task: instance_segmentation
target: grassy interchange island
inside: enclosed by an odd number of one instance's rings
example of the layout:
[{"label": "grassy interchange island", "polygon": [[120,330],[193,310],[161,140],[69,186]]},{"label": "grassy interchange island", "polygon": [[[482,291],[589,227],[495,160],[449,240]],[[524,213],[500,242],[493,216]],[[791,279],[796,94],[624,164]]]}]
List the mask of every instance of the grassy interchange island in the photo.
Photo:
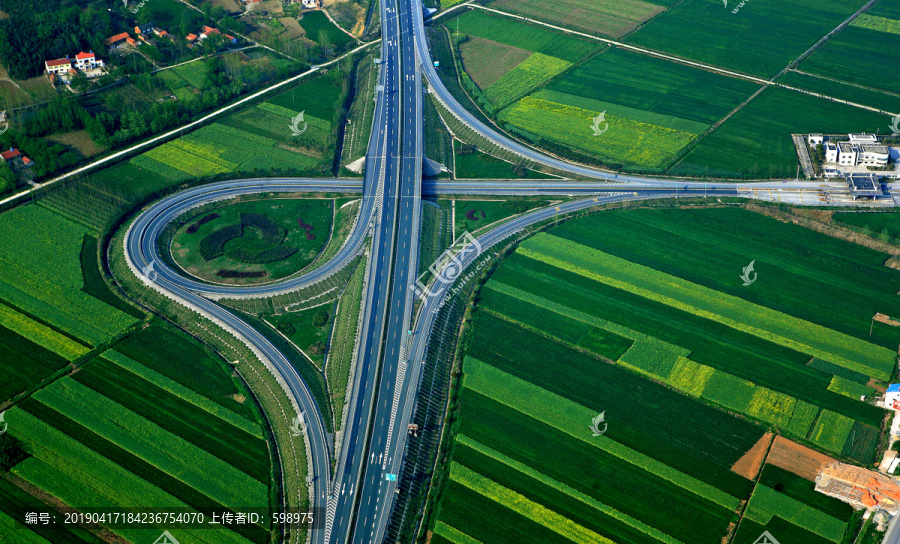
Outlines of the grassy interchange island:
[{"label": "grassy interchange island", "polygon": [[310,264],[320,253],[330,239],[335,202],[330,199],[317,200],[303,199],[272,199],[231,203],[180,219],[183,224],[172,237],[170,254],[175,263],[188,273],[207,281],[223,283],[245,283],[276,280],[298,272]]}]

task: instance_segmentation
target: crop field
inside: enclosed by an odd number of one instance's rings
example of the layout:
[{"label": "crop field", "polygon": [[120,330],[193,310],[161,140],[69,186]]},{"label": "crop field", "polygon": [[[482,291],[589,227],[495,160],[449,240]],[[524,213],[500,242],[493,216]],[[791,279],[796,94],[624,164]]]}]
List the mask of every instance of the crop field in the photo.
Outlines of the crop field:
[{"label": "crop field", "polygon": [[[585,99],[595,100],[608,104],[610,114],[615,115],[618,106],[646,112],[644,117],[636,120],[697,134],[722,118],[760,87],[756,84],[620,49],[611,49],[590,59],[548,86],[550,90]],[[563,102],[578,106],[582,106],[571,98]]]},{"label": "crop field", "polygon": [[524,98],[499,113],[499,119],[531,134],[586,151],[611,161],[654,167],[661,166],[673,160],[679,151],[696,136],[685,132],[639,122],[610,113],[606,114],[603,126],[608,126],[607,132],[600,137],[594,137],[591,127],[597,112],[554,102],[540,97],[542,93]]},{"label": "crop field", "polygon": [[[651,300],[703,317],[715,320],[736,330],[748,333],[786,348],[798,350],[836,365],[883,380],[889,379],[894,366],[895,352],[870,343],[782,313],[694,284],[634,263],[551,236],[534,238],[523,245],[520,254]],[[617,266],[622,268],[602,273],[594,273],[589,270],[590,265],[603,267],[604,271]],[[562,255],[567,250],[576,253],[567,260]]]},{"label": "crop field", "polygon": [[[799,69],[817,74],[834,77],[837,73],[842,81],[881,89],[895,93],[900,92],[900,9],[895,2],[879,2],[849,25],[801,64]],[[836,62],[836,55],[842,56],[846,60],[851,58],[851,62]],[[899,111],[894,100],[895,106],[886,110],[895,113]],[[872,78],[871,73],[878,73],[878,77]]]},{"label": "crop field", "polygon": [[459,51],[464,69],[480,89],[484,90],[526,59],[531,55],[529,51],[483,38],[474,35],[468,37],[459,44]]},{"label": "crop field", "polygon": [[[482,295],[482,305],[534,328],[547,331],[547,327],[525,316],[536,310],[514,300],[524,297],[529,303],[640,343],[647,334],[664,342],[659,346],[672,353],[665,366],[660,367],[661,356],[652,356],[648,365],[627,354],[614,343],[593,348],[579,338],[560,338],[655,377],[688,394],[709,399],[806,438],[819,406],[875,429],[880,426],[881,412],[834,388],[834,374],[843,373],[840,366],[811,365],[811,356],[772,337],[762,338],[759,328],[753,334],[641,297],[632,299],[624,290],[579,278],[533,260],[521,260],[529,243],[521,251],[506,261]],[[728,265],[717,262],[721,257],[739,272],[744,256],[729,255],[729,244],[739,243],[764,264],[765,252],[772,253],[773,263],[815,279],[826,269],[838,276],[826,283],[810,285],[811,300],[795,304],[791,296],[802,298],[805,290],[784,294],[787,285],[800,285],[804,280],[768,279],[779,283],[770,289],[742,292],[760,306],[790,309],[796,315],[773,318],[815,330],[825,324],[822,341],[833,343],[829,349],[861,343],[859,348],[870,354],[882,353],[890,360],[900,332],[887,326],[879,330],[879,335],[867,336],[872,314],[866,304],[866,289],[850,271],[867,262],[875,275],[885,275],[884,289],[890,293],[898,278],[882,265],[878,253],[746,212],[726,210],[682,211],[640,210],[599,214],[558,227],[554,232],[627,256],[629,262],[654,262],[654,267],[691,280],[696,285],[714,285],[722,302],[729,291],[740,293],[740,279],[729,285]],[[788,257],[791,242],[821,249],[822,253],[801,261]],[[814,314],[817,297],[827,297],[835,303],[835,314]],[[679,255],[696,255],[709,271],[689,261],[679,262]],[[842,296],[849,308],[859,296],[860,305],[846,315],[841,313]],[[886,297],[878,298],[877,289],[870,292],[871,302],[877,308]],[[845,445],[820,437],[838,454]],[[704,236],[716,237],[718,245],[701,247]],[[674,351],[664,343],[688,349],[690,359],[684,360],[685,352]],[[660,228],[654,235],[641,223],[645,221]],[[569,322],[558,329],[580,330]],[[758,267],[760,280],[764,279],[763,268]],[[863,384],[873,372],[860,377]],[[665,250],[660,243],[648,240],[665,240]],[[784,238],[784,247],[773,240]],[[719,256],[709,254],[714,246]],[[617,260],[623,270],[629,265]],[[565,245],[558,237],[553,244]],[[559,335],[555,326],[549,333]],[[661,234],[667,227],[672,233]]]},{"label": "crop field", "polygon": [[832,220],[838,225],[851,227],[861,229],[869,232],[873,236],[877,236],[885,234],[891,239],[896,239],[900,238],[900,215],[888,213],[861,213],[837,212],[832,216]]},{"label": "crop field", "polygon": [[534,53],[504,75],[485,90],[485,94],[496,107],[500,108],[514,101],[537,87],[543,83],[559,75],[571,66],[569,62],[540,53]]},{"label": "crop field", "polygon": [[773,465],[766,464],[750,500],[735,539],[735,543],[750,544],[765,530],[779,537],[791,538],[798,542],[822,544],[843,542],[848,526],[853,514],[852,506],[814,491],[814,483]]},{"label": "crop field", "polygon": [[[125,339],[117,345],[115,351],[107,351],[103,356],[156,383],[169,390],[177,388],[176,394],[187,397],[188,391],[193,393],[192,402],[197,403],[196,396],[203,397],[246,419],[253,421],[257,420],[256,409],[242,397],[242,390],[235,378],[225,371],[222,362],[201,347],[184,333],[159,326],[151,326]],[[190,365],[181,365],[182,360],[192,361]],[[124,363],[120,356],[125,356]]]},{"label": "crop field", "polygon": [[[824,450],[870,464],[883,412],[846,395],[864,385],[841,376],[808,365],[811,356],[690,312],[661,305],[650,295],[638,297],[631,286],[587,280],[587,276],[625,274],[637,262],[654,263],[627,279],[632,286],[654,281],[659,269],[670,273],[655,291],[687,288],[678,278],[684,274],[697,284],[719,282],[717,301],[726,306],[740,266],[722,276],[712,250],[731,255],[731,230],[743,232],[744,251],[756,251],[759,264],[773,258],[769,274],[776,275],[775,259],[794,242],[816,250],[793,254],[789,267],[816,277],[815,268],[834,269],[833,281],[864,300],[869,282],[839,277],[863,264],[875,266],[875,253],[812,232],[800,237],[796,227],[736,209],[607,211],[571,221],[524,241],[493,275],[479,295],[473,327],[465,343],[460,392],[451,412],[453,444],[444,487],[431,522],[436,542],[622,542],[682,544],[717,543],[737,526],[736,543],[751,544],[764,531],[802,543],[843,543],[854,515],[849,505],[815,492],[813,482],[768,464],[755,484],[732,470],[734,464],[758,443],[766,430],[782,430]],[[742,292],[760,303],[789,307],[792,282],[770,278],[778,287]],[[615,261],[585,260],[587,244],[629,255]],[[854,342],[864,340],[823,328],[821,342]],[[707,236],[719,235],[722,243],[697,249]],[[819,296],[841,298],[819,284]],[[569,260],[562,264],[555,248],[564,248]],[[741,519],[736,516],[740,502],[748,501]],[[797,323],[771,314],[772,322]],[[881,347],[867,343],[870,353],[880,353]],[[572,250],[569,238],[586,244]],[[642,226],[660,229],[650,236]],[[659,425],[661,417],[677,424]]]},{"label": "crop field", "polygon": [[794,177],[798,157],[790,134],[819,133],[833,134],[883,131],[888,128],[890,118],[873,112],[780,88],[769,88],[704,138],[670,170],[673,174],[688,175],[713,175],[731,177]]},{"label": "crop field", "polygon": [[[894,295],[900,288],[900,272],[884,266],[885,254],[752,212],[738,209],[711,209],[661,210],[641,209],[628,211],[613,211],[596,214],[565,224],[553,231],[555,235],[664,272],[724,293],[736,296],[890,349],[895,349],[900,341],[900,329],[885,335],[869,334],[871,318],[877,312],[893,315],[900,314],[900,303]],[[836,221],[851,220],[861,223],[882,221],[884,225],[897,223],[891,214],[835,213]],[[759,275],[752,290],[744,287],[735,273],[752,260]]]},{"label": "crop field", "polygon": [[871,88],[871,84],[865,87],[834,80],[829,77],[818,76],[803,72],[791,70],[778,79],[778,83],[858,104],[874,107],[887,111],[900,111],[900,97]]},{"label": "crop field", "polygon": [[321,251],[330,237],[334,204],[333,200],[295,199],[270,199],[227,204],[192,216],[179,218],[183,223],[171,240],[171,256],[178,265],[191,274],[209,281],[246,283],[256,281],[270,281],[296,273],[309,265]]},{"label": "crop field", "polygon": [[[338,76],[333,76],[327,74],[304,82],[267,100],[266,103],[282,107],[294,111],[303,111],[316,118],[331,121],[342,100],[339,84],[335,87],[335,80]],[[338,71],[333,72],[339,75]]]},{"label": "crop field", "polygon": [[[726,469],[740,453],[736,449],[749,446],[761,435],[753,426],[691,401],[668,395],[660,385],[641,393],[640,403],[646,403],[658,393],[665,396],[651,402],[673,407],[675,420],[695,422],[683,428],[712,424],[711,416],[732,427],[728,440],[711,442],[682,437],[673,445],[665,428],[659,428],[669,445],[664,452],[648,446],[645,433],[656,432],[638,420],[653,413],[653,408],[624,411],[611,390],[634,392],[641,379],[591,358],[593,375],[583,375],[587,382],[575,388],[595,391],[595,395],[572,397],[571,373],[548,379],[548,366],[527,355],[539,346],[548,359],[571,361],[578,353],[483,313],[479,318],[473,353],[488,355],[490,362],[467,358],[464,365],[465,381],[461,402],[462,420],[453,459],[467,477],[452,474],[441,506],[439,520],[448,527],[460,530],[481,541],[512,542],[532,541],[591,542],[625,541],[647,543],[718,542],[749,482]],[[609,430],[600,440],[591,437],[587,424],[599,410],[597,399],[603,399]],[[508,363],[498,366],[499,355],[485,352],[490,339],[504,338],[504,354],[528,364],[517,371]],[[656,505],[665,502],[667,515],[659,515]],[[507,533],[528,527],[526,534]]]},{"label": "crop field", "polygon": [[[628,36],[625,41],[632,44],[745,73],[766,77],[774,76],[865,3],[859,0],[848,3],[837,0],[787,0],[781,3],[749,3],[734,14],[736,2],[729,2],[728,6],[705,0],[689,0],[674,6]],[[826,47],[816,54],[823,54]],[[779,39],[767,39],[776,35]]]},{"label": "crop field", "polygon": [[[4,478],[0,483],[0,533],[8,535],[15,534],[16,543],[27,544],[100,544],[104,542],[80,526],[59,524],[45,525],[23,525],[21,512],[27,509],[47,509],[47,504],[34,497]],[[14,520],[19,521],[14,526]]]},{"label": "crop field", "polygon": [[[278,147],[274,141],[270,143],[252,135],[245,140],[240,139],[243,135],[235,133],[235,129],[224,125],[214,124],[200,129],[183,137],[153,149],[133,160],[136,165],[173,181],[178,181],[187,177],[200,177],[261,170],[292,168],[302,170],[313,168],[319,161],[314,157]],[[285,121],[285,132],[289,132],[289,122]]]},{"label": "crop field", "polygon": [[514,20],[501,16],[489,14],[475,9],[445,23],[453,32],[479,37],[513,47],[558,58],[571,63],[577,63],[590,54],[602,49],[602,45],[596,42]]},{"label": "crop field", "polygon": [[[113,351],[109,350],[70,377],[60,379],[6,413],[10,433],[23,443],[32,456],[12,468],[14,474],[75,508],[128,506],[236,508],[269,504],[270,458],[258,410],[246,403],[246,390],[231,375],[227,365],[208,356],[195,342],[182,333],[155,324],[130,337]],[[268,541],[269,526],[265,522],[229,531],[179,531],[176,537],[182,542],[264,543]],[[132,528],[112,530],[127,539],[140,542],[147,534]],[[134,359],[121,352],[137,352]]]},{"label": "crop field", "polygon": [[0,325],[14,329],[69,360],[87,350],[83,346],[97,346],[112,338],[136,321],[136,319],[85,292],[80,256],[84,234],[93,233],[86,227],[70,221],[47,209],[36,205],[18,207],[0,215],[0,298],[6,304]]},{"label": "crop field", "polygon": [[[68,363],[69,359],[37,343],[33,333],[28,336],[4,326],[0,326],[0,393],[0,399],[9,399],[18,394],[23,392],[46,377],[61,369]],[[88,349],[72,342],[77,349],[73,356],[86,352]],[[39,332],[45,334],[54,332],[42,327]]]},{"label": "crop field", "polygon": [[208,69],[206,61],[202,61],[193,62],[176,67],[171,69],[175,74],[196,89],[203,89],[209,86],[210,83],[207,77]]},{"label": "crop field", "polygon": [[[643,167],[661,167],[672,162],[686,145],[737,106],[759,87],[755,84],[615,48],[595,56],[553,81],[540,91],[517,102],[499,114],[500,119],[527,133],[568,145],[614,162]],[[601,133],[597,136],[591,126],[597,126]],[[593,121],[602,112],[600,122]]]},{"label": "crop field", "polygon": [[623,2],[596,2],[589,0],[565,0],[557,3],[549,4],[535,0],[495,0],[489,4],[492,8],[513,13],[552,24],[592,34],[597,34],[618,38],[628,33],[645,21],[664,10],[664,5],[672,2],[647,2],[640,0],[630,0]]}]

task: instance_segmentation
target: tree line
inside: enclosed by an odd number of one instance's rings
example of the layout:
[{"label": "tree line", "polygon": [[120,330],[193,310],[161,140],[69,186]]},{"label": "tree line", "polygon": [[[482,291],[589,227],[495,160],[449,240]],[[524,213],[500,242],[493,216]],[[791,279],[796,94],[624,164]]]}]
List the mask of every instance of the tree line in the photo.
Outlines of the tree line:
[{"label": "tree line", "polygon": [[[100,54],[106,51],[105,38],[112,34],[113,25],[110,13],[96,5],[90,5],[85,8],[75,5],[54,11],[38,12],[16,9],[9,18],[0,20],[0,60],[14,79],[26,79],[40,75],[44,69],[44,61],[76,54],[81,51],[94,51]],[[30,6],[40,2],[21,2]],[[3,2],[4,11],[8,2]]]}]

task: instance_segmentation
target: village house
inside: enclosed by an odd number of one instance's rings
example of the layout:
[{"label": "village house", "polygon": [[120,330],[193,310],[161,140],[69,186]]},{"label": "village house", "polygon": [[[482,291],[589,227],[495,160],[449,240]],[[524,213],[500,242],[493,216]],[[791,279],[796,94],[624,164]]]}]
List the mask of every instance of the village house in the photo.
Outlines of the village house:
[{"label": "village house", "polygon": [[154,25],[153,22],[140,25],[134,27],[134,31],[137,35],[148,34],[154,31]]},{"label": "village house", "polygon": [[33,161],[23,154],[16,148],[11,148],[7,151],[0,153],[0,157],[7,166],[14,170],[16,170],[33,166]]},{"label": "village house", "polygon": [[[211,36],[223,35],[217,28],[210,27],[205,25],[201,28],[201,32],[199,36],[199,40],[203,40]],[[232,43],[236,43],[237,39],[229,35],[225,34],[224,36],[227,42]]]},{"label": "village house", "polygon": [[66,75],[71,71],[72,67],[71,60],[67,57],[63,58],[45,61],[45,71],[47,75]]},{"label": "village house", "polygon": [[112,49],[116,49],[121,47],[128,43],[125,41],[129,38],[129,34],[126,32],[122,32],[122,33],[112,36],[106,40],[107,45]]},{"label": "village house", "polygon": [[75,66],[78,70],[87,71],[93,70],[104,66],[104,62],[96,57],[93,52],[84,53],[86,52],[79,52],[75,58]]}]

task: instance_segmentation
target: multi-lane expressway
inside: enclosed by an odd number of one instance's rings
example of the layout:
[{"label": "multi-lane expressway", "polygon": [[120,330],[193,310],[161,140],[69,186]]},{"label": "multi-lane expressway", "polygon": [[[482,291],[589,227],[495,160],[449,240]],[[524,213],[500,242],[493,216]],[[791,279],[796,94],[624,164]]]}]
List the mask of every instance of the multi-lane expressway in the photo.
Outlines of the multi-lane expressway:
[{"label": "multi-lane expressway", "polygon": [[[311,542],[381,543],[398,484],[387,476],[400,472],[421,366],[437,309],[452,284],[455,274],[439,275],[413,324],[413,285],[417,268],[421,194],[597,195],[531,211],[483,234],[474,245],[455,259],[455,266],[471,264],[477,256],[476,247],[487,248],[536,222],[610,202],[683,196],[752,196],[746,183],[705,183],[612,174],[547,156],[491,130],[458,105],[440,82],[430,61],[419,2],[404,0],[386,0],[381,3],[383,42],[375,113],[363,180],[258,179],[216,183],[183,191],[163,199],[144,210],[129,227],[124,246],[128,265],[151,286],[221,325],[247,345],[272,369],[306,421],[305,436],[312,459],[312,504],[327,513],[319,529],[311,532]],[[336,256],[312,272],[272,283],[241,287],[204,283],[169,268],[159,254],[157,240],[168,223],[196,206],[244,194],[265,192],[297,192],[362,193],[362,201],[356,225]],[[262,297],[289,291],[324,280],[362,252],[369,237],[373,244],[369,258],[363,327],[340,451],[334,451],[320,412],[301,378],[283,355],[259,333],[213,301],[223,297]],[[421,88],[423,75],[446,108],[493,143],[527,159],[598,182],[549,181],[545,182],[421,182],[422,152]],[[769,182],[752,187],[783,191],[837,191],[841,185],[805,182]],[[332,455],[337,462],[333,475],[331,468]]]}]

